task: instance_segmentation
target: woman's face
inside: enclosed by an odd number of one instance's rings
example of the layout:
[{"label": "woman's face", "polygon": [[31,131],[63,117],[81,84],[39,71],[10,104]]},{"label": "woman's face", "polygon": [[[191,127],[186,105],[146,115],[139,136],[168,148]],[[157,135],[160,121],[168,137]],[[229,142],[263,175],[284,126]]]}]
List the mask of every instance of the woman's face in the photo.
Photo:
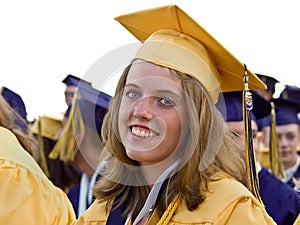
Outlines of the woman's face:
[{"label": "woman's face", "polygon": [[280,153],[281,159],[285,167],[285,169],[292,167],[296,162],[297,158],[297,147],[299,146],[300,142],[300,138],[299,125],[297,124],[288,124],[286,125],[276,126],[276,132],[278,136],[279,149]]},{"label": "woman's face", "polygon": [[183,124],[187,123],[186,109],[181,82],[178,77],[171,73],[169,69],[147,62],[136,61],[132,66],[128,74],[123,94],[119,111],[119,117],[118,124],[120,136],[128,157],[133,160],[138,161],[140,165],[150,165],[161,161],[167,158],[172,162],[174,159],[168,158],[176,148],[179,143]]}]

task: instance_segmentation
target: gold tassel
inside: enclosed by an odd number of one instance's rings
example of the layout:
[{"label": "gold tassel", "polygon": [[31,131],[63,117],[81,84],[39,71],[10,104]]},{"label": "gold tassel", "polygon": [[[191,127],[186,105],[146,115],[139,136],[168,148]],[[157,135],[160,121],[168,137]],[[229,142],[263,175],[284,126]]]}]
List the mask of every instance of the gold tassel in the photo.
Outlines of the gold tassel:
[{"label": "gold tassel", "polygon": [[73,161],[77,152],[78,148],[77,146],[79,146],[83,138],[84,133],[85,131],[85,127],[79,106],[78,101],[78,97],[77,99],[75,95],[71,110],[66,124],[60,137],[49,155],[49,158],[54,159],[58,158],[59,155],[60,160],[62,160],[68,162]]},{"label": "gold tassel", "polygon": [[281,179],[283,179],[285,176],[283,164],[280,158],[279,154],[279,150],[277,137],[276,128],[276,120],[275,107],[273,102],[271,102],[271,126],[270,145],[270,155],[269,153],[270,161],[270,167],[273,174],[277,177]]},{"label": "gold tassel", "polygon": [[40,155],[41,162],[39,163],[41,163],[41,167],[44,172],[49,179],[50,177],[50,173],[48,167],[46,158],[44,150],[44,143],[42,133],[41,116],[40,118],[39,116],[38,121],[38,139]]},{"label": "gold tassel", "polygon": [[247,73],[247,69],[246,65],[243,66],[245,66],[244,83],[243,98],[242,96],[243,102],[243,110],[244,130],[245,144],[246,158],[246,162],[247,172],[250,184],[250,190],[253,194],[260,202],[262,204],[263,204],[259,192],[259,183],[258,176],[256,168],[256,162],[255,153],[253,149],[252,128],[251,124],[250,111],[253,107],[252,96],[249,90],[248,83],[249,78]]}]

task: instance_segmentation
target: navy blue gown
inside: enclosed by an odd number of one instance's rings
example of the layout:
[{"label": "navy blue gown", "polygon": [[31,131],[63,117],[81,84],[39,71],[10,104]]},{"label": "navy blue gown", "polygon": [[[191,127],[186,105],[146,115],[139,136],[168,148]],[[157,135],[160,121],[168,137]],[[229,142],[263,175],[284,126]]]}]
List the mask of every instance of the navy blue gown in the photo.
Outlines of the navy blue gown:
[{"label": "navy blue gown", "polygon": [[260,185],[260,192],[261,198],[265,206],[268,213],[278,225],[293,225],[293,224],[300,212],[300,194],[295,191],[289,186],[281,181],[268,171],[266,169],[262,168],[258,174]]}]

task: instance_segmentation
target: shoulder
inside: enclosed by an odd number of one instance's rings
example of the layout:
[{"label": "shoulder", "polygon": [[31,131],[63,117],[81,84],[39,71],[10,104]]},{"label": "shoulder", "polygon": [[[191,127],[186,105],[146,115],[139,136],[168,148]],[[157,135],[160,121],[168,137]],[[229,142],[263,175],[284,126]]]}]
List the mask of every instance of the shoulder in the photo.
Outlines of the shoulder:
[{"label": "shoulder", "polygon": [[106,203],[99,203],[96,199],[91,206],[81,215],[75,223],[74,225],[89,224],[95,224],[99,225],[106,224],[107,219],[108,217],[108,213],[106,210]]},{"label": "shoulder", "polygon": [[[20,218],[28,218],[27,220],[32,224],[51,224],[51,221],[58,221],[58,224],[68,224],[75,219],[75,215],[72,206],[65,193],[51,182],[43,173],[35,161],[25,150],[21,148],[17,140],[13,134],[3,127],[0,127],[0,165],[1,203],[6,206],[4,207],[1,213],[1,221],[3,220],[7,221],[7,224],[17,224],[20,222]],[[32,209],[32,213],[28,214],[28,208]],[[45,205],[47,205],[47,210],[45,210]],[[13,193],[13,198],[11,197]]]},{"label": "shoulder", "polygon": [[14,134],[9,130],[5,128],[0,126],[0,146],[1,144],[0,153],[0,159],[13,162],[20,167],[22,167],[25,169],[29,170],[31,173],[44,178],[44,179],[47,178],[33,157],[24,149],[23,148]]},{"label": "shoulder", "polygon": [[[204,202],[200,204],[196,210],[190,211],[186,208],[185,204],[181,204],[178,208],[174,216],[174,222],[183,223],[183,222],[192,224],[205,222],[215,224],[230,224],[227,222],[236,220],[238,222],[232,224],[239,224],[239,222],[244,221],[244,224],[274,224],[271,219],[267,214],[264,208],[245,186],[231,177],[223,173],[219,173],[213,176],[216,179],[208,184],[209,191]],[[269,223],[265,221],[271,221]]]}]

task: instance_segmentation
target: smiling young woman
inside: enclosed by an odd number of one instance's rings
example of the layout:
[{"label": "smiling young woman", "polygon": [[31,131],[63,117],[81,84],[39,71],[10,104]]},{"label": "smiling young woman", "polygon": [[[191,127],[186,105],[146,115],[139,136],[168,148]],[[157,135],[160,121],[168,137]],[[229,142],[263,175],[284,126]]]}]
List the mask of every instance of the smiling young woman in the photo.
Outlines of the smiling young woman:
[{"label": "smiling young woman", "polygon": [[[237,153],[240,149],[235,143],[226,127],[225,123],[215,104],[221,91],[236,90],[243,90],[243,76],[245,72],[244,66],[211,36],[177,6],[164,6],[121,16],[116,19],[121,23],[143,43],[130,64],[124,71],[120,78],[108,112],[105,117],[102,129],[102,136],[105,148],[107,164],[101,173],[102,177],[94,188],[97,200],[74,224],[124,224],[129,225],[156,224],[241,224],[275,224],[266,212],[263,206],[247,188],[248,179],[244,162]],[[248,70],[250,87],[265,88],[264,84],[252,73]]]}]

